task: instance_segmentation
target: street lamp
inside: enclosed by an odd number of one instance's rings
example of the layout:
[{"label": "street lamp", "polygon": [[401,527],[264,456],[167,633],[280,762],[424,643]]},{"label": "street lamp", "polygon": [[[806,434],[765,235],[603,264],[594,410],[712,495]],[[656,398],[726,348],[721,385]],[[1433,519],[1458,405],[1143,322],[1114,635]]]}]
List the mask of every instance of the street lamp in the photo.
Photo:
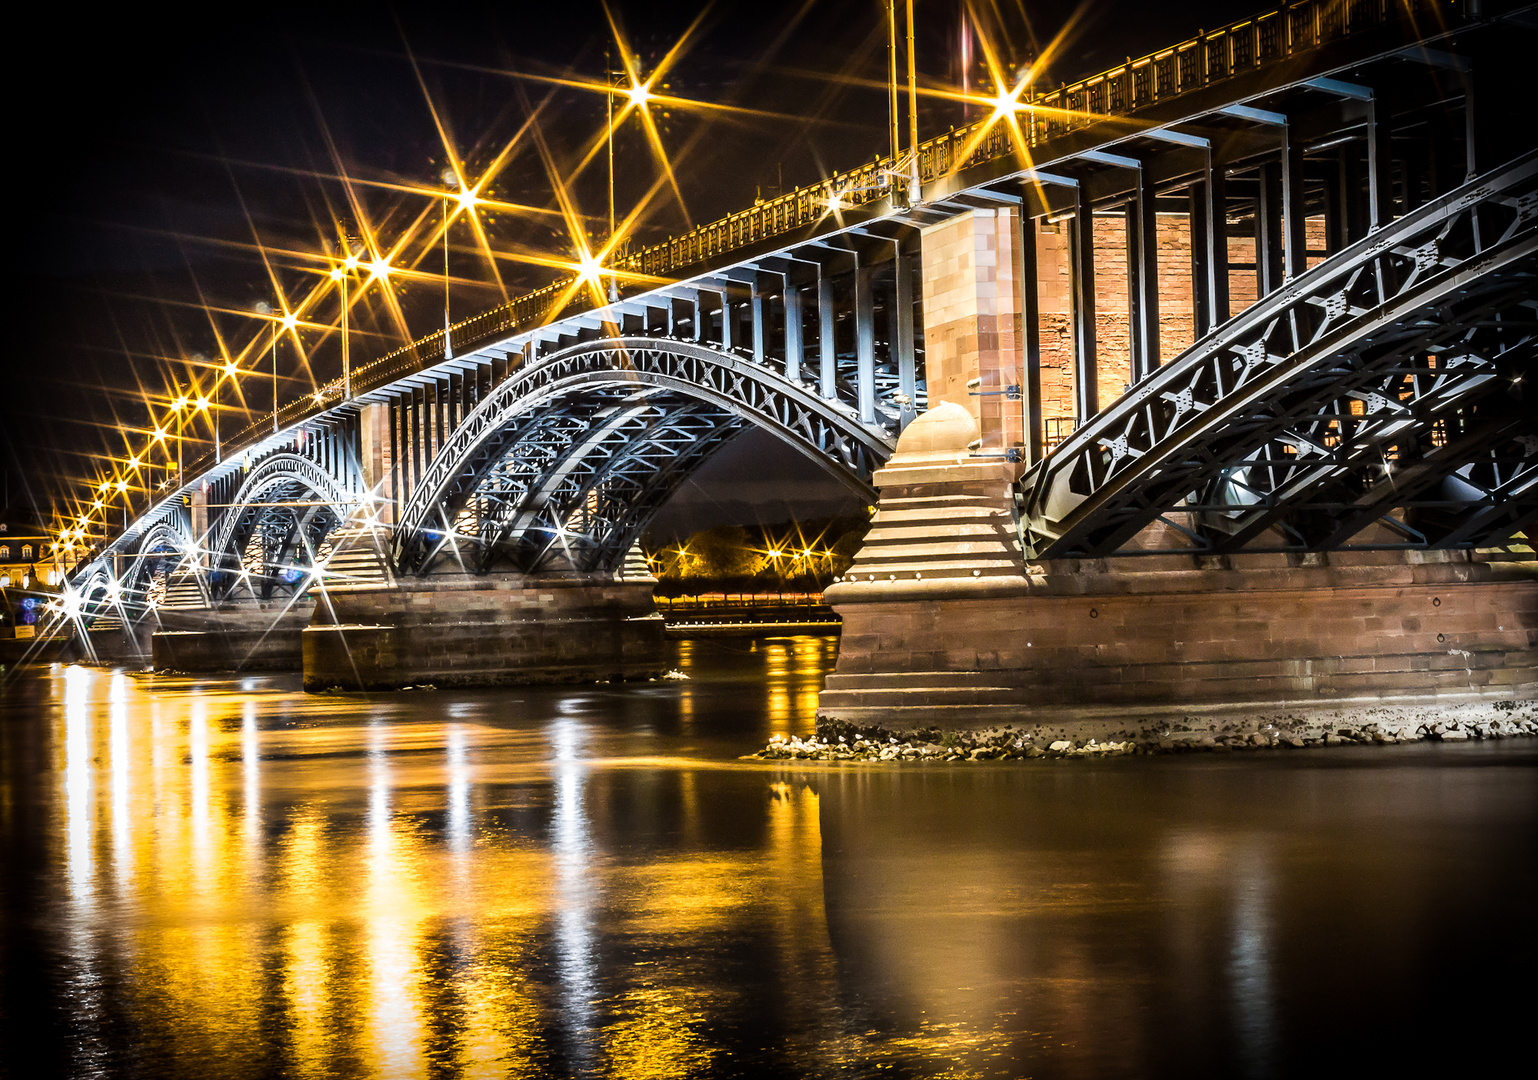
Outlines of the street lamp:
[{"label": "street lamp", "polygon": [[286,313],[281,320],[274,317],[274,308],[265,301],[258,301],[254,306],[256,313],[269,320],[270,332],[270,350],[272,397],[272,417],[274,434],[278,431],[278,398],[276,345],[280,320],[285,330],[291,330],[294,324],[294,317]]},{"label": "street lamp", "polygon": [[453,167],[445,167],[439,177],[446,187],[460,190],[447,192],[442,205],[443,229],[444,311],[445,324],[444,359],[452,359],[450,303],[449,249],[449,232],[452,219],[449,213],[449,200],[457,201],[462,209],[472,210],[476,199],[474,192],[464,187]]},{"label": "street lamp", "polygon": [[359,263],[357,251],[351,238],[347,237],[340,242],[338,246],[343,258],[341,265],[333,268],[330,274],[332,280],[339,282],[341,291],[341,306],[342,362],[344,381],[344,400],[351,400],[349,324],[349,303],[347,283],[351,272],[356,269]]}]

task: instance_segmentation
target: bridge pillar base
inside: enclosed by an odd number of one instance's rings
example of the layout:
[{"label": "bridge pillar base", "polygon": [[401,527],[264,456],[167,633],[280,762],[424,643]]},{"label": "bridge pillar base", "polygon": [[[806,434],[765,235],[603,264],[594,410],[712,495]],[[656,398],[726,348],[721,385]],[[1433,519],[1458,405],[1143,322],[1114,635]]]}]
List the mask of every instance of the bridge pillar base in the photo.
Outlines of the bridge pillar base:
[{"label": "bridge pillar base", "polygon": [[154,670],[196,673],[239,671],[298,671],[302,668],[301,634],[311,617],[311,605],[307,603],[289,608],[277,603],[233,605],[223,609],[164,609],[159,613],[160,628],[150,637]]},{"label": "bridge pillar base", "polygon": [[909,426],[887,468],[875,476],[881,499],[871,531],[845,580],[827,589],[827,599],[844,621],[839,658],[819,700],[819,720],[892,731],[1029,727],[1106,737],[1125,735],[1182,710],[1316,710],[1394,702],[1419,704],[1538,697],[1538,562],[1504,562],[1465,552],[1363,552],[1300,556],[1253,554],[1203,558],[1152,556],[1021,564],[1010,525],[1006,465],[969,458],[963,450],[976,425],[955,406],[939,406]]},{"label": "bridge pillar base", "polygon": [[1235,558],[1222,567],[1141,570],[1132,558],[1084,564],[1039,564],[1021,578],[839,585],[828,596],[844,623],[839,661],[819,702],[825,719],[898,730],[1115,721],[1100,737],[1131,733],[1150,716],[1227,707],[1242,712],[1370,706],[1385,701],[1428,704],[1538,697],[1538,563],[1485,563],[1462,553],[1419,557],[1336,557],[1297,567]]},{"label": "bridge pillar base", "polygon": [[652,606],[652,581],[618,581],[607,578],[459,577],[400,582],[395,588],[333,588],[303,635],[305,689],[383,690],[415,685],[488,685],[583,682],[651,678],[665,673],[670,663],[663,622]]}]

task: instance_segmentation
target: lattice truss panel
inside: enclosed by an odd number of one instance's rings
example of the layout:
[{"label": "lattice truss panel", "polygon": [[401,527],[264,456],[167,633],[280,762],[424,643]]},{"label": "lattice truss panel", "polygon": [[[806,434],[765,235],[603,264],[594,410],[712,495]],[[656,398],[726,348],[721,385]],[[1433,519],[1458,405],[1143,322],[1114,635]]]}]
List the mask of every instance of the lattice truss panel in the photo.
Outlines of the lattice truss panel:
[{"label": "lattice truss panel", "polygon": [[291,595],[306,586],[308,569],[323,564],[330,551],[330,536],[348,515],[348,501],[339,483],[323,467],[308,458],[291,454],[276,454],[259,464],[250,474],[218,528],[213,546],[215,571],[210,574],[210,591],[216,599],[256,598],[264,600]]},{"label": "lattice truss panel", "polygon": [[1284,286],[1142,381],[1064,442],[1021,479],[1016,496],[1022,542],[1031,557],[1102,557],[1117,551],[1153,522],[1168,526],[1138,539],[1136,550],[1223,553],[1238,549],[1306,551],[1355,546],[1426,548],[1497,544],[1538,515],[1538,403],[1533,399],[1538,328],[1538,155],[1531,154],[1409,214]]},{"label": "lattice truss panel", "polygon": [[122,582],[123,593],[128,602],[159,607],[165,602],[168,582],[173,573],[194,566],[194,546],[185,532],[169,522],[163,521],[146,530],[135,550]]},{"label": "lattice truss panel", "polygon": [[463,421],[430,464],[403,511],[394,554],[401,570],[423,572],[446,559],[466,570],[514,569],[527,572],[541,569],[614,570],[652,515],[690,474],[727,441],[751,424],[766,428],[820,460],[862,496],[873,499],[870,475],[891,454],[894,437],[884,424],[862,425],[848,403],[820,398],[803,385],[786,380],[776,364],[761,364],[698,344],[640,338],[622,338],[583,344],[543,359],[505,381]]}]

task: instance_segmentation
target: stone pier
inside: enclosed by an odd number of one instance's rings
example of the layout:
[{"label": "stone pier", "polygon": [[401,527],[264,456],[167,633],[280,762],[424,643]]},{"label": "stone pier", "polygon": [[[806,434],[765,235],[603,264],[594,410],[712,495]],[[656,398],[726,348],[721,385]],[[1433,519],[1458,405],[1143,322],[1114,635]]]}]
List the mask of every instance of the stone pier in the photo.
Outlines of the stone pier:
[{"label": "stone pier", "polygon": [[217,609],[163,609],[158,613],[159,627],[151,637],[153,670],[198,673],[249,671],[299,671],[301,664],[300,635],[311,618],[314,605],[308,601],[295,604],[246,602]]},{"label": "stone pier", "polygon": [[930,410],[906,428],[893,458],[875,476],[879,511],[849,574],[825,594],[844,622],[839,658],[819,701],[819,722],[895,732],[1016,726],[1103,733],[1127,730],[1155,717],[1192,711],[1365,708],[1385,703],[1425,705],[1538,697],[1538,563],[1468,552],[1363,551],[1312,555],[1242,554],[1226,557],[1125,556],[1095,561],[1023,562],[1013,522],[1011,486],[1023,468],[999,450],[1022,446],[1020,411],[1007,396],[976,396],[1023,380],[1018,294],[1006,264],[1018,227],[1011,211],[978,211],[925,232],[923,285]]},{"label": "stone pier", "polygon": [[663,675],[669,666],[663,621],[651,602],[654,582],[616,580],[608,575],[525,577],[517,575],[459,575],[400,581],[388,586],[346,586],[329,589],[302,637],[305,689],[377,690],[416,685],[489,685],[641,679]]}]

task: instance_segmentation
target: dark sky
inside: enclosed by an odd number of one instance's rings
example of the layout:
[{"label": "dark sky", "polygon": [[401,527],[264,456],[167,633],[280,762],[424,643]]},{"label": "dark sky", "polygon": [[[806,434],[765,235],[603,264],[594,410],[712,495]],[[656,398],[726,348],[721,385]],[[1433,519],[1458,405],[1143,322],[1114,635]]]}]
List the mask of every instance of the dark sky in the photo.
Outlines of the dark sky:
[{"label": "dark sky", "polygon": [[[602,77],[609,34],[598,0],[488,4],[207,5],[168,13],[146,4],[101,12],[76,5],[43,5],[12,38],[10,101],[14,272],[12,334],[4,358],[3,452],[13,504],[28,499],[43,509],[70,501],[107,454],[124,455],[118,424],[144,429],[147,404],[198,373],[187,357],[245,343],[261,324],[244,313],[273,292],[252,241],[299,255],[277,258],[286,294],[297,295],[314,276],[301,255],[322,250],[331,214],[346,212],[342,184],[315,176],[342,167],[355,179],[429,187],[438,182],[445,155],[407,56],[408,45],[472,172],[482,169],[546,95],[539,126],[562,173],[604,125],[603,96],[508,75]],[[868,160],[886,146],[884,5],[878,0],[814,0],[808,3],[719,3],[709,8],[693,45],[667,75],[668,93],[775,114],[721,116],[674,108],[656,114],[688,208],[658,198],[637,232],[642,243],[707,222],[771,193]],[[1167,5],[1106,1],[1086,6],[1050,68],[1050,81],[1075,79],[1253,12],[1252,4],[1213,0]],[[978,20],[993,23],[1005,61],[1025,62],[1058,33],[1079,4],[978,0]],[[962,0],[918,0],[920,81],[955,84]],[[647,69],[700,14],[703,4],[618,3],[615,10]],[[572,242],[559,215],[506,213],[491,218],[487,228],[499,248],[569,256]],[[557,207],[545,168],[527,137],[495,181],[494,197],[546,210]],[[455,317],[495,304],[502,295],[465,235],[453,253]],[[617,201],[622,215],[657,177],[653,159],[633,123],[617,140]],[[442,285],[422,281],[396,290],[408,333],[418,337],[442,322]],[[335,345],[315,347],[310,373],[286,361],[280,396],[286,400],[337,374]],[[370,186],[359,190],[386,233],[431,201]],[[400,330],[380,315],[360,314],[354,363],[401,343]],[[601,232],[607,176],[600,156],[574,188],[581,208]],[[512,294],[553,280],[552,269],[502,259],[497,266]],[[922,136],[961,121],[957,106],[921,104]],[[246,379],[246,405],[259,412],[271,407],[267,379]]]}]

